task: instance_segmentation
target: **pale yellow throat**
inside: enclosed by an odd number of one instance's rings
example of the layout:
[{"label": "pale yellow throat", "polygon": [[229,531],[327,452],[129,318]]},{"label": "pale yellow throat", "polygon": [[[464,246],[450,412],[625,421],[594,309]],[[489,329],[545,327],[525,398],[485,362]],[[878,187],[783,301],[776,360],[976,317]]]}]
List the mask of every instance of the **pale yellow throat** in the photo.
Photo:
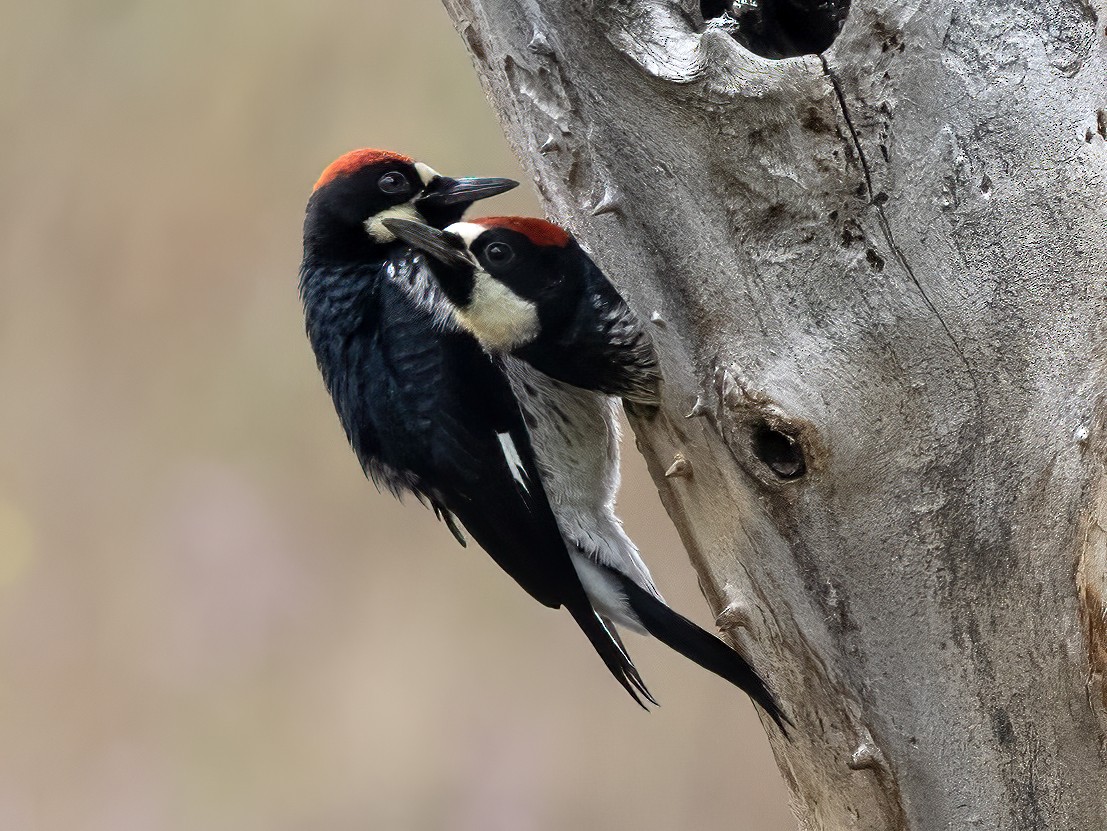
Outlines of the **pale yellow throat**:
[{"label": "pale yellow throat", "polygon": [[385,243],[394,241],[396,237],[388,228],[383,225],[383,221],[387,219],[401,219],[416,222],[422,222],[423,218],[410,202],[407,202],[387,209],[377,214],[366,221],[365,226],[367,232],[377,243]]},{"label": "pale yellow throat", "polygon": [[502,283],[481,270],[476,270],[471,303],[464,309],[456,308],[454,313],[460,325],[471,333],[487,348],[494,351],[508,351],[534,339],[540,329],[536,305],[514,293]]}]

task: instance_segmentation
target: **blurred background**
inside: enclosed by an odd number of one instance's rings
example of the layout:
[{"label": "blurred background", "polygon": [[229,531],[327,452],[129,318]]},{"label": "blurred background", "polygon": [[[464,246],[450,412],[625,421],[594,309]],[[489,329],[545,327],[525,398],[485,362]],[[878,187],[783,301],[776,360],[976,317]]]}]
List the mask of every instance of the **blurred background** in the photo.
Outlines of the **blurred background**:
[{"label": "blurred background", "polygon": [[[402,150],[448,173],[521,177],[445,13],[435,0],[279,0],[174,4],[117,0],[3,2],[0,60],[0,595],[0,829],[7,831],[315,830],[793,829],[784,790],[750,703],[725,684],[655,644],[634,636],[628,645],[662,707],[647,716],[614,683],[566,614],[539,608],[475,549],[462,550],[426,510],[378,495],[364,479],[345,443],[306,342],[296,290],[303,206],[316,176],[339,153],[366,144]],[[712,623],[692,570],[630,441],[621,510],[670,602],[708,628]],[[530,187],[496,200],[495,213],[538,211]]]}]

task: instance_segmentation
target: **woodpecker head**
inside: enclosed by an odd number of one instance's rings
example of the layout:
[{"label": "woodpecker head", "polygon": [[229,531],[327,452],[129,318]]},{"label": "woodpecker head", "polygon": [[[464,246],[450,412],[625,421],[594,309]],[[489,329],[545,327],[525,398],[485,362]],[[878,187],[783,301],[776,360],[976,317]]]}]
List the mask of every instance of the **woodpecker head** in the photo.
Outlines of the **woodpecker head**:
[{"label": "woodpecker head", "polygon": [[443,227],[460,219],[466,209],[475,201],[502,193],[517,186],[518,182],[503,178],[447,178],[424,164],[395,152],[373,149],[360,149],[343,155],[326,168],[316,183],[308,203],[305,224],[305,242],[317,246],[329,247],[337,253],[358,251],[366,246],[390,243],[396,238],[382,222],[389,217],[426,222],[435,227]]},{"label": "woodpecker head", "polygon": [[520,217],[490,217],[452,224],[442,231],[398,218],[386,218],[383,223],[398,237],[429,255],[432,272],[455,310],[457,320],[490,350],[509,351],[531,344],[542,331],[560,327],[562,318],[573,313],[581,289],[584,270],[592,263],[569,234],[560,227],[540,219]]}]

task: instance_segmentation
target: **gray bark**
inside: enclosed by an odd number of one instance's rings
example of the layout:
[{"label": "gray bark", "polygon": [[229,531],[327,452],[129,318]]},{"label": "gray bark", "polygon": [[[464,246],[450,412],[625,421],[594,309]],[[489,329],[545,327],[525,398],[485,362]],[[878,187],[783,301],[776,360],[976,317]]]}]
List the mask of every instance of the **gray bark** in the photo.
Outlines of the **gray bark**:
[{"label": "gray bark", "polygon": [[[723,630],[771,681],[797,725],[791,742],[766,725],[803,829],[1107,829],[1107,606],[1107,543],[1104,277],[1107,273],[1107,17],[1102,0],[855,0],[842,33],[825,55],[770,61],[748,52],[686,0],[445,0],[518,157],[529,167],[551,217],[569,226],[654,327],[667,379],[665,407],[655,419],[634,421],[638,441]],[[765,463],[756,438],[770,429],[789,436],[805,454],[806,474],[786,480]],[[665,478],[678,453],[687,461]]]}]

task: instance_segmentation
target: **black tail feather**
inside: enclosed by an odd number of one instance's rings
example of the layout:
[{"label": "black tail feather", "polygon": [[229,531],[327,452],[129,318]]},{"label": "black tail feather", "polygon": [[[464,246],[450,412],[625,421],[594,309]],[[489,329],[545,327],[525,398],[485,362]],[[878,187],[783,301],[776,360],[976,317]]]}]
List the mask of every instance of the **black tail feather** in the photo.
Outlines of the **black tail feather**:
[{"label": "black tail feather", "polygon": [[578,611],[568,606],[570,612],[612,674],[627,691],[638,705],[648,711],[648,707],[641,700],[640,695],[653,704],[658,704],[647,688],[633,663],[623,648],[617,636],[590,607],[586,606]]},{"label": "black tail feather", "polygon": [[604,616],[596,614],[607,633],[623,655],[628,678],[642,695],[652,704],[659,707],[659,704],[647,688],[633,663],[625,646],[613,622]]},{"label": "black tail feather", "polygon": [[656,597],[640,587],[629,578],[612,570],[611,573],[619,579],[632,609],[648,632],[660,641],[705,669],[725,679],[743,691],[770,716],[780,729],[787,735],[786,725],[793,724],[782,711],[775,697],[764,682],[742,656],[717,637],[707,632],[666,605]]},{"label": "black tail feather", "polygon": [[[451,533],[462,547],[467,547],[467,540],[463,532],[458,526],[457,517],[450,511],[438,502],[432,499],[431,504],[436,518],[444,522]],[[417,493],[416,495],[422,503],[424,499],[422,494]]]}]

